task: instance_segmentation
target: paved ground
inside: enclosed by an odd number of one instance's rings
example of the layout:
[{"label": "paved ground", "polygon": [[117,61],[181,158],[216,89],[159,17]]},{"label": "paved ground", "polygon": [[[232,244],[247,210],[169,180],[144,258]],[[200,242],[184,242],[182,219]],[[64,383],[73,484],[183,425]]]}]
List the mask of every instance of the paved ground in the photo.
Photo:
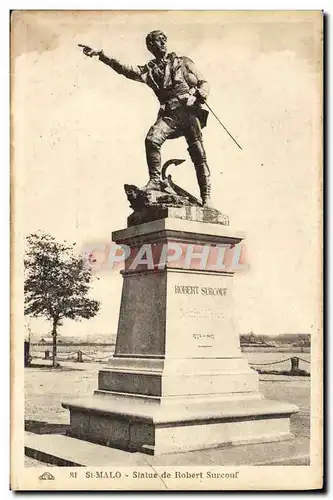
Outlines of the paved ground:
[{"label": "paved ground", "polygon": [[266,375],[260,375],[260,389],[267,399],[274,399],[292,403],[297,405],[299,408],[299,412],[291,416],[291,431],[297,436],[310,437],[310,377],[290,377]]},{"label": "paved ground", "polygon": [[47,465],[47,467],[55,467],[55,465],[50,464],[46,464],[32,458],[25,456],[24,461],[24,466],[27,467],[43,467],[45,470],[45,465]]},{"label": "paved ground", "polygon": [[25,369],[25,417],[26,421],[31,421],[44,422],[47,424],[69,424],[69,411],[61,407],[62,400],[72,397],[78,397],[91,396],[94,390],[97,389],[97,375],[99,370],[103,365],[99,363],[74,363],[69,362],[63,363],[63,369],[53,369],[51,367],[43,367],[40,361],[40,366],[33,367]]},{"label": "paved ground", "polygon": [[[63,364],[63,369],[53,369],[49,367],[37,366],[25,369],[25,408],[26,430],[38,434],[55,433],[59,434],[64,433],[69,421],[69,412],[61,407],[61,402],[72,397],[89,397],[97,387],[97,372],[103,365],[99,363],[76,363],[68,362]],[[300,412],[292,416],[292,432],[299,438],[309,438],[310,434],[310,377],[292,377],[268,375],[260,375],[260,389],[267,399],[274,399],[292,403],[300,406]],[[26,466],[35,466],[40,463],[27,457]]]}]

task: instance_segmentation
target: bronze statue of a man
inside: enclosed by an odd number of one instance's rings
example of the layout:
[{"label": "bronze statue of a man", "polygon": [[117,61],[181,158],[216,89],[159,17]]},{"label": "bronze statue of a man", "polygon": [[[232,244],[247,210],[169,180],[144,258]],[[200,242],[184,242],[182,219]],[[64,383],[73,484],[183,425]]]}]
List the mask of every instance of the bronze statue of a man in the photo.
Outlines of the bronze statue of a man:
[{"label": "bronze statue of a man", "polygon": [[83,53],[89,57],[98,56],[100,61],[111,67],[115,71],[130,79],[147,84],[155,93],[160,103],[160,108],[157,119],[148,132],[145,142],[147,160],[149,172],[149,181],[143,189],[161,190],[163,186],[161,180],[161,147],[165,140],[184,136],[188,145],[188,150],[196,171],[203,206],[211,206],[210,192],[211,190],[210,173],[206,158],[201,129],[206,125],[208,113],[201,106],[205,101],[209,93],[208,84],[198,72],[192,60],[187,57],[181,57],[173,53],[167,54],[167,36],[162,32],[157,30],[148,34],[146,38],[146,46],[155,58],[142,66],[131,66],[125,65],[113,58],[107,57],[102,50],[95,50],[83,45]]}]

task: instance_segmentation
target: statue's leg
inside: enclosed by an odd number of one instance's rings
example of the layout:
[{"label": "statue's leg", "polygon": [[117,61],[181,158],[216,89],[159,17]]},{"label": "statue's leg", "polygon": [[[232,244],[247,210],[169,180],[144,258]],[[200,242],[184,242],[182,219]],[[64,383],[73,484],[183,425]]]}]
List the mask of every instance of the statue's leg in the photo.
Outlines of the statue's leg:
[{"label": "statue's leg", "polygon": [[203,206],[210,207],[212,206],[211,199],[211,192],[210,171],[207,162],[200,124],[197,118],[193,115],[189,116],[188,125],[184,131],[184,135],[188,145],[188,150],[192,161],[195,167],[198,182],[203,205]]},{"label": "statue's leg", "polygon": [[149,130],[145,140],[146,156],[149,173],[149,182],[145,185],[143,189],[154,189],[161,190],[161,147],[165,141],[174,131],[176,126],[170,118],[167,119],[168,124],[161,116]]}]

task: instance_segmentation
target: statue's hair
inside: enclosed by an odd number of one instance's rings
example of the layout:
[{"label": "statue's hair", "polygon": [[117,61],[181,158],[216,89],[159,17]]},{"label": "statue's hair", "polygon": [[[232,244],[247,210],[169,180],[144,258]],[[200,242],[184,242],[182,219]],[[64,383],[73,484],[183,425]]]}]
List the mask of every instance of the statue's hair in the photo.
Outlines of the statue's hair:
[{"label": "statue's hair", "polygon": [[146,45],[149,51],[151,48],[151,46],[154,41],[155,38],[160,35],[163,35],[167,41],[167,37],[166,34],[159,30],[155,30],[151,32],[146,36]]}]

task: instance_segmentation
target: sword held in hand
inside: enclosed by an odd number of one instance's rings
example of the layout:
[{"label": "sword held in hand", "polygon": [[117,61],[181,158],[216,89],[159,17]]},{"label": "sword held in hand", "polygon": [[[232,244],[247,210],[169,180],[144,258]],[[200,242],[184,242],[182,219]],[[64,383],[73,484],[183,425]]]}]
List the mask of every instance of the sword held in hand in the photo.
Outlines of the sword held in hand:
[{"label": "sword held in hand", "polygon": [[242,148],[240,145],[227,129],[221,121],[216,114],[212,109],[206,101],[205,103],[204,103],[211,112],[216,119],[223,128],[225,131],[238,147],[242,150]]},{"label": "sword held in hand", "polygon": [[200,103],[205,105],[210,111],[229,136],[239,148],[240,149],[242,150],[242,147],[240,145],[227,129],[210,106],[207,102],[206,100],[203,100],[198,92],[199,91],[194,91],[194,95],[198,98]]}]

